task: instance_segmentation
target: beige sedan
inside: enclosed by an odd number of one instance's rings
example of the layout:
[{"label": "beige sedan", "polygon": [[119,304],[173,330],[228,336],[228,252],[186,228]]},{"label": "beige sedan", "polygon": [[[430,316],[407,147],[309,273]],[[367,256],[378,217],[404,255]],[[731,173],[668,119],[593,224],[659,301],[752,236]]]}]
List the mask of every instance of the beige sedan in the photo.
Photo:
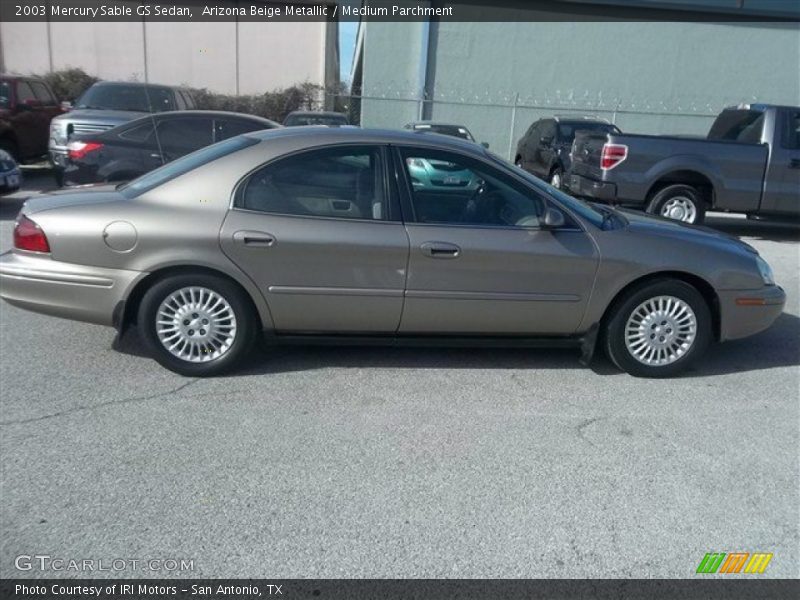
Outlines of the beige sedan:
[{"label": "beige sedan", "polygon": [[[230,369],[249,354],[257,335],[275,343],[360,343],[466,345],[571,345],[581,349],[585,362],[601,347],[621,369],[638,376],[669,376],[680,372],[704,353],[711,342],[745,337],[769,327],[781,312],[786,297],[757,251],[733,237],[667,220],[588,204],[565,195],[471,142],[431,134],[309,127],[267,131],[236,137],[193,153],[125,185],[61,192],[27,201],[14,230],[14,249],[0,256],[0,296],[11,304],[46,314],[113,326],[121,333],[136,324],[155,359],[169,369],[190,376],[214,375]],[[414,180],[420,164],[431,165],[424,182]]]}]

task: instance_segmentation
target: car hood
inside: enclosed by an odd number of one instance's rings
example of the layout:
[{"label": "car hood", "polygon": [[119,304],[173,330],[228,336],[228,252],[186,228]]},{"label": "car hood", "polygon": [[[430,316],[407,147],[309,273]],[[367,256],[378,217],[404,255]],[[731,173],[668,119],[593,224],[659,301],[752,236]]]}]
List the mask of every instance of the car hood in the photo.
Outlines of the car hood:
[{"label": "car hood", "polygon": [[124,200],[123,196],[116,190],[116,185],[103,184],[85,186],[75,189],[57,191],[31,198],[25,201],[20,212],[28,215],[52,209],[83,205],[105,203]]},{"label": "car hood", "polygon": [[105,124],[121,124],[146,115],[149,113],[134,111],[103,110],[95,109],[75,109],[53,118],[54,121],[91,123],[94,122]]},{"label": "car hood", "polygon": [[633,232],[648,235],[656,235],[673,238],[681,241],[697,243],[704,243],[752,253],[759,254],[756,249],[732,235],[721,232],[708,227],[688,224],[662,217],[629,210],[622,209],[618,211],[628,220],[628,229]]}]

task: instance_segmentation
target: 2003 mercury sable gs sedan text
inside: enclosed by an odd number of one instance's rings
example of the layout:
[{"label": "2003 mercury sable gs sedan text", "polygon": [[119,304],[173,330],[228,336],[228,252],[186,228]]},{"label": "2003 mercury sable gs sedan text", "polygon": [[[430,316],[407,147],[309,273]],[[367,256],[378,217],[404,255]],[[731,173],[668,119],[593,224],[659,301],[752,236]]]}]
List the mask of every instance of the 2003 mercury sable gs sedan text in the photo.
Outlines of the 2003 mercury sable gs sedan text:
[{"label": "2003 mercury sable gs sedan text", "polygon": [[[246,134],[203,149],[122,186],[63,192],[26,201],[14,229],[14,249],[0,256],[1,296],[11,304],[47,314],[115,326],[119,331],[136,322],[153,356],[165,367],[186,375],[214,375],[233,366],[248,353],[258,333],[276,341],[581,345],[587,361],[598,343],[621,369],[640,376],[669,376],[683,370],[714,341],[745,337],[767,328],[781,312],[786,297],[757,251],[732,237],[653,217],[586,204],[559,192],[470,142],[434,135],[353,129],[298,128]],[[415,185],[414,164],[433,165],[424,185]]]}]

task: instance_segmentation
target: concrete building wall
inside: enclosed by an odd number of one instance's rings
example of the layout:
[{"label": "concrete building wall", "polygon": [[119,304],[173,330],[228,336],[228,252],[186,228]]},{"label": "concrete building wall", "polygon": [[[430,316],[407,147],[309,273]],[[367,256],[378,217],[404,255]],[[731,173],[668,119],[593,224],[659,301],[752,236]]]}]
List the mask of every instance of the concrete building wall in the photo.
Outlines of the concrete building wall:
[{"label": "concrete building wall", "polygon": [[18,23],[1,22],[0,27],[0,50],[5,71],[29,74],[70,67],[80,67],[89,73],[108,80],[134,80],[204,88],[223,93],[259,93],[307,81],[322,85],[338,80],[338,63],[328,55],[338,56],[336,45],[336,25],[322,22],[297,23],[217,22],[119,22],[98,24],[87,22]]},{"label": "concrete building wall", "polygon": [[[506,155],[533,120],[555,114],[596,114],[613,120],[624,130],[633,132],[705,134],[719,108],[739,102],[800,103],[800,31],[797,25],[741,23],[593,22],[579,23],[521,22],[517,23],[434,23],[430,25],[427,99],[423,110],[426,117],[463,123],[501,155]],[[399,101],[400,97],[419,99],[419,89],[406,75],[418,71],[418,61],[425,56],[417,42],[427,24],[368,23],[365,34],[362,125],[396,127],[418,116],[420,101]],[[397,36],[405,36],[410,53],[398,54]],[[391,102],[375,97],[382,91],[392,97]]]}]

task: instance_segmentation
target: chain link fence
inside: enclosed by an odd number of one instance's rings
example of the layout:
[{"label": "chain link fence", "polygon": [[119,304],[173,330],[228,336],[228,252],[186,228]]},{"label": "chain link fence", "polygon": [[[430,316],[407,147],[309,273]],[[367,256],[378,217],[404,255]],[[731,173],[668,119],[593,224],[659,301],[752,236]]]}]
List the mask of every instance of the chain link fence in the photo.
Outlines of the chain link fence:
[{"label": "chain link fence", "polygon": [[512,160],[517,142],[533,121],[554,115],[571,116],[593,116],[614,123],[623,131],[634,133],[704,136],[716,116],[725,106],[758,101],[757,96],[710,99],[699,95],[684,94],[670,98],[654,98],[642,93],[619,95],[581,89],[545,90],[539,92],[481,91],[452,89],[423,95],[411,93],[408,88],[391,84],[380,88],[356,90],[352,93],[327,92],[325,104],[348,115],[351,123],[367,127],[399,128],[412,120],[433,119],[465,125],[479,141],[487,141],[494,152]]}]

